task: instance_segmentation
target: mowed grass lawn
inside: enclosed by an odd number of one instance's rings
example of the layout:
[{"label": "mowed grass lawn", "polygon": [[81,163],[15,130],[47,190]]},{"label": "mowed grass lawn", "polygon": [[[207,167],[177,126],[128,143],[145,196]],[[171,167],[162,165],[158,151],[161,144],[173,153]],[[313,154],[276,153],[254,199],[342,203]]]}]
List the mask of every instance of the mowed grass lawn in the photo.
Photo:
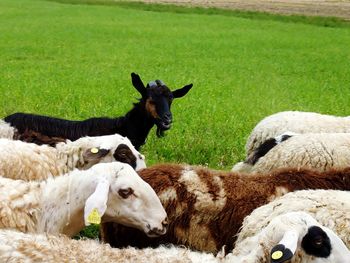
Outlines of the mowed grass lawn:
[{"label": "mowed grass lawn", "polygon": [[146,156],[149,165],[161,162],[171,162],[208,165],[213,168],[230,169],[233,164],[244,157],[244,144],[251,130],[260,119],[275,112],[287,110],[312,111],[340,115],[350,115],[350,26],[328,27],[309,24],[303,21],[292,23],[269,19],[240,18],[234,15],[216,15],[200,10],[181,12],[143,10],[144,4],[132,9],[128,6],[71,4],[36,0],[0,0],[0,117],[19,111],[50,115],[70,119],[82,119],[94,116],[118,116],[126,113],[139,96],[131,84],[130,73],[137,72],[146,83],[157,78],[162,80],[172,88],[178,88],[191,82],[195,85],[186,97],[174,102],[172,108],[174,119],[173,128],[161,139],[157,139],[153,129],[142,151]]}]

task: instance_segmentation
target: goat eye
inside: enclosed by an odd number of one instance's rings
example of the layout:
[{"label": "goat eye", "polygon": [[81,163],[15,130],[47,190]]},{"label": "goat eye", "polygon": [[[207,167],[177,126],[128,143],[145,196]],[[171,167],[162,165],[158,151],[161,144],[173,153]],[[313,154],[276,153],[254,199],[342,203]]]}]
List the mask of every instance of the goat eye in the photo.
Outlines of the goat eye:
[{"label": "goat eye", "polygon": [[130,188],[123,189],[119,189],[118,193],[123,199],[127,199],[128,197],[134,193],[133,189],[129,187]]}]

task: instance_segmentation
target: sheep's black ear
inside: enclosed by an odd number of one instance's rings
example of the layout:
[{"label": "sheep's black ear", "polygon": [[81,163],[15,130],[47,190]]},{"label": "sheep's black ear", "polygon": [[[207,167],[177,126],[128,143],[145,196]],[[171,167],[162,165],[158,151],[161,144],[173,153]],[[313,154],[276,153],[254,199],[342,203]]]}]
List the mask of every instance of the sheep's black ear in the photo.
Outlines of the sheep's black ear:
[{"label": "sheep's black ear", "polygon": [[95,148],[89,148],[91,149],[87,149],[83,154],[85,160],[89,162],[97,161],[97,162],[102,158],[106,156],[106,155],[111,151],[107,149]]},{"label": "sheep's black ear", "polygon": [[147,97],[147,91],[139,75],[135,73],[131,73],[132,83],[136,90],[141,94],[143,98]]},{"label": "sheep's black ear", "polygon": [[192,88],[193,84],[188,84],[190,85],[187,85],[182,88],[178,89],[174,91],[172,91],[173,97],[176,98],[180,98],[187,94],[190,89]]}]

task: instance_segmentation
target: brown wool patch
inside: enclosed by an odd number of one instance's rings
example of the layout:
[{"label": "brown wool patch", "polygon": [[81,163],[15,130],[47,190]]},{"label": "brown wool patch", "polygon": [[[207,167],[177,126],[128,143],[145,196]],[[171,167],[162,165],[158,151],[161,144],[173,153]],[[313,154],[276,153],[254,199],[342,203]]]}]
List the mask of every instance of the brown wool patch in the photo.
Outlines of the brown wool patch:
[{"label": "brown wool patch", "polygon": [[65,138],[57,137],[50,137],[48,136],[32,130],[27,129],[21,134],[20,134],[16,132],[15,136],[18,138],[15,138],[25,142],[34,143],[38,145],[44,145],[42,144],[51,145],[49,146],[55,147],[56,144],[62,142],[66,142],[66,140]]}]

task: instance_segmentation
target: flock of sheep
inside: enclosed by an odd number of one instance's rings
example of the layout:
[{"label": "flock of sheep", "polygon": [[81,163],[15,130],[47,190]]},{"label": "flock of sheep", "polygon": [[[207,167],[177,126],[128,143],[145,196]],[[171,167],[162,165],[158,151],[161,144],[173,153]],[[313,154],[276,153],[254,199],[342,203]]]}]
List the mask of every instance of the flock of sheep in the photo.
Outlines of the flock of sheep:
[{"label": "flock of sheep", "polygon": [[[350,156],[350,118],[303,112],[281,112],[263,119],[253,130],[246,145],[247,156],[245,160],[235,165],[231,171],[218,171],[199,166],[180,164],[160,164],[146,168],[145,157],[139,152],[153,126],[157,126],[157,136],[161,137],[166,130],[170,129],[172,121],[171,106],[174,99],[184,97],[192,87],[192,83],[172,92],[160,79],[144,85],[138,74],[131,73],[132,84],[142,97],[125,116],[115,118],[93,118],[81,121],[73,121],[17,112],[0,120],[0,223],[0,262],[167,262],[258,263],[262,262],[345,263],[350,262],[350,171],[347,164]],[[100,224],[100,241],[70,239],[89,224]]]}]

